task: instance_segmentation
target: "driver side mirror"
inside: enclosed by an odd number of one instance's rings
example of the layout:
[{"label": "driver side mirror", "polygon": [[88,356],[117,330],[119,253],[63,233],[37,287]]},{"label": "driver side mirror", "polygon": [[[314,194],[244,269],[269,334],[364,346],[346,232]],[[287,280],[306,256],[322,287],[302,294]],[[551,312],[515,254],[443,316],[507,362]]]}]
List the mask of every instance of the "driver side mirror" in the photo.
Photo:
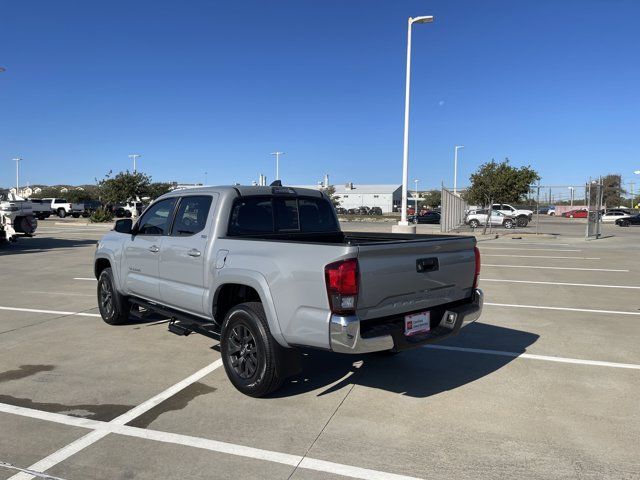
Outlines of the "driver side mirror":
[{"label": "driver side mirror", "polygon": [[133,220],[129,218],[125,218],[127,219],[120,219],[116,221],[114,229],[117,232],[125,234],[129,234],[133,233]]}]

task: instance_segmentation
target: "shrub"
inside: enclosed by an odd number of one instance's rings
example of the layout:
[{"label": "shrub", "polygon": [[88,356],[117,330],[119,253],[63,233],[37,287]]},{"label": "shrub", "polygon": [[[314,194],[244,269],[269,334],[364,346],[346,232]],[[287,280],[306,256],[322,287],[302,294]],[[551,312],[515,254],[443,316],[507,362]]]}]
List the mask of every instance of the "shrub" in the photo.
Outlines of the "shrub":
[{"label": "shrub", "polygon": [[105,209],[103,208],[99,208],[93,212],[89,219],[91,223],[100,223],[109,222],[113,220],[113,214]]}]

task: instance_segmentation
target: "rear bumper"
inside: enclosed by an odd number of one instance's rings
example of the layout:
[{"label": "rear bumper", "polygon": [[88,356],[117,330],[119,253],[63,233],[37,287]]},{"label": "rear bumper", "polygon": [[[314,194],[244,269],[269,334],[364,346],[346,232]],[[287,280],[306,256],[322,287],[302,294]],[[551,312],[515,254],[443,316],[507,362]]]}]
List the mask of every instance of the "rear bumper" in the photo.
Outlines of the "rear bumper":
[{"label": "rear bumper", "polygon": [[330,323],[330,342],[331,350],[338,353],[358,354],[389,350],[399,351],[439,341],[450,336],[458,333],[461,328],[477,320],[482,312],[484,297],[482,290],[476,289],[471,301],[444,310],[439,324],[428,333],[408,337],[403,334],[403,316],[391,319],[374,327],[369,327],[356,316],[344,316],[332,315]]}]

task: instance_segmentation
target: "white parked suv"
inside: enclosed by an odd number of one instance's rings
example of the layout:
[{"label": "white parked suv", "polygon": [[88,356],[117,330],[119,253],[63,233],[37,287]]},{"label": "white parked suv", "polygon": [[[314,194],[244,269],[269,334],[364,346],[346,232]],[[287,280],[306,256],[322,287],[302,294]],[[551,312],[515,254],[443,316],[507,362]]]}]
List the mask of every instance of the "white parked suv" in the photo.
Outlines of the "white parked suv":
[{"label": "white parked suv", "polygon": [[50,203],[51,209],[52,212],[62,218],[66,217],[67,215],[71,215],[75,218],[79,218],[83,214],[84,210],[84,204],[76,204],[67,202],[67,200],[62,198],[43,198],[43,203]]}]

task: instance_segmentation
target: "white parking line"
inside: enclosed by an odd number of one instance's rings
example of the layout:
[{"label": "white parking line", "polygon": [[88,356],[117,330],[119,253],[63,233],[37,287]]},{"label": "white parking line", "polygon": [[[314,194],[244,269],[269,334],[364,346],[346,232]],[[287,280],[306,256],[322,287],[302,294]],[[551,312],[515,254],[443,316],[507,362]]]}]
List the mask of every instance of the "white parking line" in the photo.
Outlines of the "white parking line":
[{"label": "white parking line", "polygon": [[446,346],[440,345],[427,345],[423,348],[465,352],[472,353],[492,355],[538,360],[563,363],[577,364],[627,369],[633,369],[640,370],[640,365],[636,364],[619,363],[602,361],[586,360],[572,358],[551,356],[493,350]]},{"label": "white parking line", "polygon": [[98,280],[96,278],[88,277],[77,277],[72,279],[75,279],[73,280],[86,281],[94,281]]},{"label": "white parking line", "polygon": [[488,302],[484,302],[485,306],[505,307],[512,308],[537,309],[546,310],[565,311],[608,314],[629,315],[640,315],[640,311],[635,312],[627,311],[600,310],[596,309],[586,309],[566,307],[538,306],[531,305],[509,304],[496,303]]},{"label": "white parking line", "polygon": [[219,359],[214,362],[174,385],[162,392],[114,419],[110,423],[118,425],[123,425],[131,421],[167,399],[171,397],[188,386],[194,383],[213,371],[222,366],[222,359]]},{"label": "white parking line", "polygon": [[494,279],[481,278],[480,282],[490,282],[513,283],[534,284],[549,285],[568,286],[589,287],[604,288],[627,289],[640,289],[640,286],[614,285],[590,284],[559,282],[535,281],[516,280]]},{"label": "white parking line", "polygon": [[577,249],[551,249],[541,248],[537,249],[533,248],[529,248],[507,247],[485,247],[479,244],[480,251],[489,250],[504,250],[527,251],[542,251],[565,252],[580,252],[583,250]]},{"label": "white parking line", "polygon": [[32,309],[26,308],[10,307],[0,306],[0,310],[13,311],[25,312],[32,313],[39,313],[59,315],[78,316],[96,317],[100,317],[100,314],[83,312],[78,312],[60,311],[50,310]]},{"label": "white parking line", "polygon": [[567,267],[538,266],[524,265],[510,265],[488,264],[482,263],[482,266],[491,267],[518,268],[541,269],[563,270],[586,271],[618,272],[629,272],[629,269],[609,269],[589,268]]},{"label": "white parking line", "polygon": [[[12,414],[94,430],[27,468],[39,472],[45,471],[96,442],[110,433],[166,443],[182,445],[222,453],[287,465],[300,468],[361,479],[417,480],[413,477],[400,475],[284,453],[198,437],[128,426],[126,424],[221,366],[223,362],[219,359],[191,376],[113,420],[108,422],[79,418],[0,403],[0,412]],[[26,480],[34,477],[22,472],[13,476],[8,480]]]},{"label": "white parking line", "polygon": [[552,243],[532,242],[495,242],[495,244],[504,245],[510,244],[525,245],[547,246],[570,246],[570,244],[564,243]]},{"label": "white parking line", "polygon": [[93,294],[82,294],[76,293],[58,292],[38,291],[22,290],[22,293],[35,294],[43,294],[61,296],[70,296],[91,297],[95,297],[95,295]]},{"label": "white parking line", "polygon": [[532,258],[555,259],[565,259],[588,260],[600,260],[600,257],[588,257],[566,256],[558,256],[536,255],[500,254],[482,254],[482,257],[499,257],[522,258]]},{"label": "white parking line", "polygon": [[[102,422],[94,423],[92,427],[88,422],[85,428],[96,428],[91,432],[32,465],[27,469],[41,472],[45,471],[99,440],[109,434],[112,430],[102,427],[106,425],[123,425],[151,409],[163,401],[204,377],[222,365],[223,360],[219,359],[157,395],[137,406],[108,423]],[[52,421],[59,421],[60,414],[46,414],[42,412],[40,418]],[[34,478],[30,475],[22,472],[13,476],[8,480],[24,480]]]}]

